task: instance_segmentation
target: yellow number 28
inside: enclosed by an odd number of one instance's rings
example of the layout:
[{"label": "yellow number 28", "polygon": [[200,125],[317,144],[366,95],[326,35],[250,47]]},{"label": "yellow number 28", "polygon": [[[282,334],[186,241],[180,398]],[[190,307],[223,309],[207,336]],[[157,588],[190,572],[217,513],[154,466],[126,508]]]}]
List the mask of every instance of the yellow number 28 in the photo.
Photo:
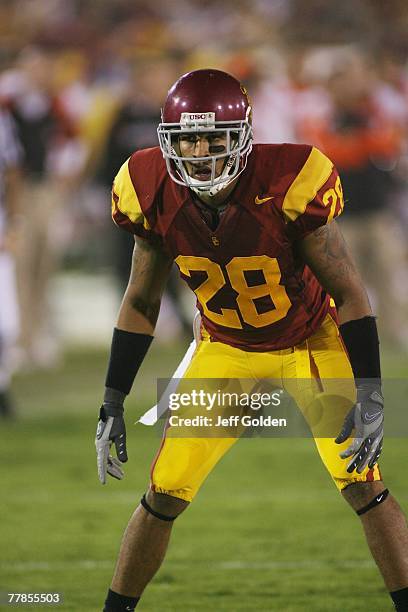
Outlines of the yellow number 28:
[{"label": "yellow number 28", "polygon": [[340,207],[339,212],[340,214],[344,207],[344,200],[340,177],[337,178],[334,188],[330,188],[323,194],[322,201],[325,207],[330,206],[329,214],[327,220],[328,224],[334,217],[338,200],[340,203]]},{"label": "yellow number 28", "polygon": [[[264,255],[248,257],[234,257],[226,266],[226,272],[231,286],[238,294],[236,299],[238,310],[230,308],[221,308],[219,313],[215,312],[208,307],[208,303],[227,282],[220,265],[205,257],[187,256],[180,255],[175,260],[182,274],[189,277],[193,271],[206,272],[207,278],[195,291],[198,300],[202,306],[205,316],[215,323],[227,327],[238,329],[242,329],[242,324],[238,312],[241,314],[242,320],[254,327],[258,328],[267,326],[284,318],[289,310],[291,303],[284,287],[280,285],[281,273],[277,259]],[[259,271],[263,273],[266,282],[253,286],[248,284],[244,272]],[[266,312],[258,313],[254,299],[270,296],[274,307]]]}]

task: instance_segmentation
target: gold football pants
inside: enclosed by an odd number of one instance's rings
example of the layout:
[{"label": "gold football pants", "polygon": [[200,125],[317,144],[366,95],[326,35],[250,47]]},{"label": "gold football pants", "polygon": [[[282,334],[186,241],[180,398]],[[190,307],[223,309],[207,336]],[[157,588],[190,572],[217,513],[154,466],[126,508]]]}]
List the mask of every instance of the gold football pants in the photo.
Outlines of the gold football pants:
[{"label": "gold football pants", "polygon": [[[325,391],[329,399],[334,397],[333,388],[325,389],[326,381],[334,381],[335,392],[344,397],[348,397],[351,406],[354,399],[354,380],[349,360],[339,335],[338,327],[329,314],[319,329],[307,341],[293,348],[262,353],[244,351],[219,342],[211,342],[207,336],[200,342],[184,375],[183,379],[230,379],[251,380],[255,383],[261,379],[279,379],[283,387],[295,400],[301,410],[313,404],[313,398],[324,409]],[[192,500],[207,476],[220,459],[238,439],[238,437],[171,437],[171,427],[167,427],[162,442],[151,469],[151,487],[153,491],[170,495],[188,501]],[[334,437],[324,437],[311,426],[315,442],[321,458],[339,490],[355,482],[365,482],[381,479],[378,465],[371,469],[366,468],[361,474],[347,472],[348,460],[341,459],[339,453],[350,445],[351,439],[340,445],[335,444]]]}]

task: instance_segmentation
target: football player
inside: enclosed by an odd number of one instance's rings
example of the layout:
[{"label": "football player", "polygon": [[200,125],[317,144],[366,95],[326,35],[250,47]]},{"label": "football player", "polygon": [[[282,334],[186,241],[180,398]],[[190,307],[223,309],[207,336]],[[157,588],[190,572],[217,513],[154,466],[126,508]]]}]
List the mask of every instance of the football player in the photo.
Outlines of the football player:
[{"label": "football player", "polygon": [[[383,484],[377,462],[383,443],[383,399],[381,391],[379,345],[376,324],[364,289],[335,221],[344,206],[340,177],[330,160],[316,148],[306,145],[272,144],[252,145],[251,108],[246,90],[234,77],[218,70],[194,70],[180,78],[169,90],[158,129],[159,147],[138,151],[125,162],[114,180],[112,210],[115,223],[136,235],[131,274],[113,334],[104,400],[101,408],[96,439],[99,479],[104,485],[108,474],[119,479],[123,476],[121,464],[127,461],[124,402],[152,340],[163,291],[173,261],[196,296],[202,320],[201,337],[183,379],[217,378],[234,379],[354,379],[356,383],[356,399],[337,438],[315,438],[318,451],[335,484],[362,521],[369,546],[397,609],[408,610],[408,531],[400,507]],[[105,612],[133,610],[164,558],[174,520],[187,508],[207,475],[237,439],[230,437],[193,438],[172,436],[168,426],[152,467],[150,486],[130,520],[123,539],[113,580],[105,604]],[[118,457],[109,455],[112,443]]]}]

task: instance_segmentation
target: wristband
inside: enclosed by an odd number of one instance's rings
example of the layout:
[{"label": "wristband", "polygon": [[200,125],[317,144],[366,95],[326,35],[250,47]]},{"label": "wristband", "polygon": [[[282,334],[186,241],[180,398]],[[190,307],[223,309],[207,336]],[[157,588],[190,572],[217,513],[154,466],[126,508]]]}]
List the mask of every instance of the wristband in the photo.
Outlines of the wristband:
[{"label": "wristband", "polygon": [[126,395],[124,392],[108,387],[106,387],[105,390],[103,402],[105,404],[123,405]]},{"label": "wristband", "polygon": [[355,379],[381,379],[381,374],[379,348],[379,341],[376,321],[374,316],[366,316],[359,319],[349,321],[339,326],[340,333],[348,353],[351,365]]},{"label": "wristband", "polygon": [[151,344],[153,337],[149,335],[130,332],[114,328],[111,349],[110,357],[105,384],[106,387],[121,392],[126,395],[130,392],[135,377]]}]

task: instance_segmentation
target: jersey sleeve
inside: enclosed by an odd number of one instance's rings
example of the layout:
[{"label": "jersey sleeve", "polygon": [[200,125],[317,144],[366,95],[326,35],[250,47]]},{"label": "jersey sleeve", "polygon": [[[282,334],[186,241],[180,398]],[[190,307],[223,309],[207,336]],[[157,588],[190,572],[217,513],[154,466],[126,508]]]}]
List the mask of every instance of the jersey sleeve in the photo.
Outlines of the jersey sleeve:
[{"label": "jersey sleeve", "polygon": [[305,163],[290,186],[283,200],[282,211],[286,222],[290,229],[291,235],[296,239],[301,239],[314,231],[319,227],[329,223],[343,212],[344,200],[341,182],[339,175],[331,160],[316,148],[313,147]]},{"label": "jersey sleeve", "polygon": [[129,170],[129,158],[121,167],[113,182],[112,193],[112,218],[116,225],[142,238],[153,241],[155,238],[147,221],[142,211],[137,193],[132,182]]}]

